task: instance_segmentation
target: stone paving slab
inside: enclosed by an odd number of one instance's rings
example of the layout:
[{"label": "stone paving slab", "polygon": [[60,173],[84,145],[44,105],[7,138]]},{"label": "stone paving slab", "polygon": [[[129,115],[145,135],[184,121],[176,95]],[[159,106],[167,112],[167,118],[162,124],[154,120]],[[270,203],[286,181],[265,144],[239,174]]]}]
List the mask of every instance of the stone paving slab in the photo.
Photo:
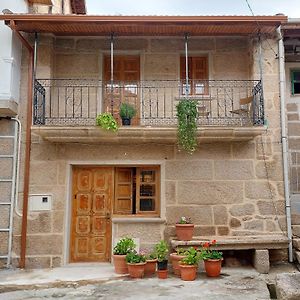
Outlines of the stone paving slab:
[{"label": "stone paving slab", "polygon": [[69,287],[59,288],[55,287],[51,288],[25,290],[21,291],[5,292],[0,295],[0,300],[53,299],[85,299],[89,300],[104,299],[114,300],[123,299],[130,300],[147,299],[151,300],[158,299],[198,299],[215,300],[219,299],[246,300],[259,300],[270,299],[268,288],[264,281],[260,279],[258,273],[252,268],[224,268],[220,278],[207,278],[203,272],[198,275],[196,281],[190,282],[185,282],[176,277],[171,277],[165,280],[159,280],[157,277],[133,280],[127,277],[120,279],[108,280],[105,282],[89,284],[81,286],[74,285]]}]

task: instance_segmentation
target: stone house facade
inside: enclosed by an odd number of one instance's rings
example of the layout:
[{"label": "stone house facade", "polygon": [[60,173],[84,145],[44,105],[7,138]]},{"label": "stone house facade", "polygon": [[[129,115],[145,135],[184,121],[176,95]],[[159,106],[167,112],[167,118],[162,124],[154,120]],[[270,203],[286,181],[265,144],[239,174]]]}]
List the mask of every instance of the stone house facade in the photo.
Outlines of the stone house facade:
[{"label": "stone house facade", "polygon": [[[262,18],[260,44],[255,23],[251,18],[240,18],[238,28],[230,17],[222,19],[222,25],[217,17],[210,20],[200,17],[194,21],[168,18],[147,19],[148,27],[141,20],[118,17],[108,20],[101,16],[93,20],[86,16],[81,19],[83,25],[76,26],[71,16],[61,28],[59,19],[40,16],[29,24],[26,18],[16,22],[18,30],[28,32],[31,45],[35,42],[30,32],[38,32],[38,38],[30,164],[29,199],[26,257],[26,267],[57,267],[71,262],[110,261],[112,244],[122,236],[133,236],[141,248],[151,249],[161,238],[169,241],[175,237],[175,223],[182,215],[191,217],[195,225],[195,235],[201,239],[234,240],[238,239],[253,240],[248,249],[256,249],[256,240],[273,239],[270,253],[272,259],[287,258],[286,221],[283,178],[278,77],[278,61],[272,50],[277,48],[275,29],[286,19],[281,16]],[[198,148],[192,155],[178,149],[176,133],[176,104],[186,97],[198,100]],[[137,114],[131,126],[120,126],[118,133],[109,133],[95,126],[95,118],[98,113],[109,111],[117,118],[120,102],[128,102],[135,106]],[[25,128],[27,115],[26,101],[28,77],[28,52],[23,48],[19,116]],[[22,218],[15,214],[13,232],[13,263],[17,265],[20,254]],[[240,99],[251,96],[253,108],[247,107],[246,117],[233,112],[241,107]],[[19,192],[20,200],[23,192],[24,149],[22,144]],[[185,57],[186,53],[189,68],[188,95],[185,94]],[[185,33],[188,28],[190,32],[187,41],[188,53],[185,52]],[[111,63],[115,72],[111,77]],[[240,249],[232,243],[232,250]],[[1,121],[2,131],[6,121]]]}]

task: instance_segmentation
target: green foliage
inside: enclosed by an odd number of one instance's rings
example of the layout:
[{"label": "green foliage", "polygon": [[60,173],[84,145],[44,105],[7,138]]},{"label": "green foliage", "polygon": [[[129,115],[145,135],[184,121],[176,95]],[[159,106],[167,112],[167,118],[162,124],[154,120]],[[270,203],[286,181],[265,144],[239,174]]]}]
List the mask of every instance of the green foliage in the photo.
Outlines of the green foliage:
[{"label": "green foliage", "polygon": [[185,256],[181,261],[182,264],[191,265],[196,265],[198,264],[200,259],[201,259],[201,255],[200,254],[197,250],[192,247],[191,247],[185,252]]},{"label": "green foliage", "polygon": [[142,263],[146,261],[146,257],[144,255],[140,254],[139,255],[136,251],[132,251],[128,253],[127,252],[126,258],[126,262],[129,263],[133,264]]},{"label": "green foliage", "polygon": [[150,252],[152,253],[148,254],[146,258],[149,260],[152,260],[157,259],[157,255],[156,252]]},{"label": "green foliage", "polygon": [[122,119],[125,118],[126,118],[130,119],[134,117],[136,113],[136,110],[134,106],[130,104],[126,103],[121,103],[119,111],[119,114]]},{"label": "green foliage", "polygon": [[191,154],[196,150],[197,144],[196,133],[197,135],[197,125],[196,121],[197,117],[197,108],[195,100],[184,99],[180,101],[178,105],[176,106],[177,110],[178,124],[178,141],[179,147]]},{"label": "green foliage", "polygon": [[216,245],[216,240],[212,240],[214,241],[204,243],[200,251],[200,255],[203,260],[212,259],[222,259],[223,255],[223,253],[219,251],[211,249],[212,246]]},{"label": "green foliage", "polygon": [[109,113],[101,113],[103,114],[99,114],[96,118],[96,125],[99,126],[104,129],[115,132],[118,130],[118,126],[116,121],[113,116]]},{"label": "green foliage", "polygon": [[187,250],[183,248],[177,247],[175,250],[177,255],[182,255],[180,256],[185,255],[186,255],[187,251]]},{"label": "green foliage", "polygon": [[167,260],[168,248],[168,246],[166,242],[162,240],[163,241],[161,241],[157,244],[155,246],[155,251],[158,261],[161,262],[165,260]]},{"label": "green foliage", "polygon": [[113,253],[116,255],[126,255],[129,253],[134,251],[136,245],[135,244],[132,238],[126,237],[121,239],[120,239],[116,245],[113,250]]}]

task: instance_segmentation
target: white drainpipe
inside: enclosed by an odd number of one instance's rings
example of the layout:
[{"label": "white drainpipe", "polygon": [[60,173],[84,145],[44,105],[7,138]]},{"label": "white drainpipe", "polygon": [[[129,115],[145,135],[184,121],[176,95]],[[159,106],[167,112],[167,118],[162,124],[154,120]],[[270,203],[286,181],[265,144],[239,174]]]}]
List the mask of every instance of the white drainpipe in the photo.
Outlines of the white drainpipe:
[{"label": "white drainpipe", "polygon": [[284,57],[284,50],[283,39],[281,33],[281,27],[277,27],[278,41],[278,49],[279,53],[278,57],[279,61],[279,87],[280,97],[281,119],[281,134],[283,157],[284,184],[285,202],[286,214],[287,230],[287,234],[289,242],[288,252],[289,254],[289,262],[293,262],[292,241],[291,211],[290,197],[289,186],[289,181],[288,147],[287,136],[285,108],[285,80]]}]

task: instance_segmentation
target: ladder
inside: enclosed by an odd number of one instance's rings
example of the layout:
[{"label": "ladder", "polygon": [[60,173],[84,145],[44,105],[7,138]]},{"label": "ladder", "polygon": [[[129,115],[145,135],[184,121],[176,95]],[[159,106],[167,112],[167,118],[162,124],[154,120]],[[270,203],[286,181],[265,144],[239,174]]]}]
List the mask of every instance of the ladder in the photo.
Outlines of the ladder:
[{"label": "ladder", "polygon": [[1,122],[0,125],[0,165],[8,165],[8,168],[0,168],[0,188],[3,192],[0,196],[0,214],[1,218],[0,227],[0,238],[2,246],[0,256],[1,265],[2,267],[5,263],[7,268],[11,266],[11,259],[13,231],[13,220],[15,197],[18,193],[17,189],[18,173],[18,166],[20,147],[20,135],[21,125],[18,119],[6,117],[2,119],[0,116],[0,120],[6,119],[8,130],[1,128]]}]

